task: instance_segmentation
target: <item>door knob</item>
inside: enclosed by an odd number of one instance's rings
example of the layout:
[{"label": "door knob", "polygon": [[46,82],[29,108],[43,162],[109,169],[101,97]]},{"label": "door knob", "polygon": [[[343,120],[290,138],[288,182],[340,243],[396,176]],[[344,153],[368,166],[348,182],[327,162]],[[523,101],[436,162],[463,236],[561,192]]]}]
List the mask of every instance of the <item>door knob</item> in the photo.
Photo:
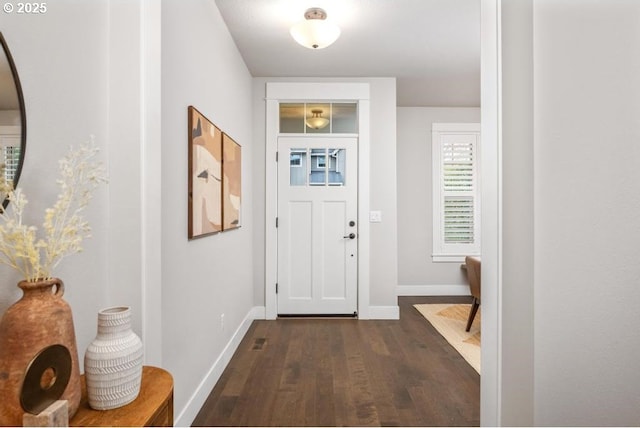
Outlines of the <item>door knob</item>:
[{"label": "door knob", "polygon": [[355,233],[350,233],[349,235],[345,235],[343,238],[355,239],[356,235]]}]

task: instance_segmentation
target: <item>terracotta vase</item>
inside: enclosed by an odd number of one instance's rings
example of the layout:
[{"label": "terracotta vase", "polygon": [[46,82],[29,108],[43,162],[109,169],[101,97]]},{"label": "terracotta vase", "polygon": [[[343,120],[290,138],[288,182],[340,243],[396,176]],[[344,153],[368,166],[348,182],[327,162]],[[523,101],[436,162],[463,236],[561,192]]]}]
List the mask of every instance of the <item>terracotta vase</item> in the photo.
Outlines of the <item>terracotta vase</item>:
[{"label": "terracotta vase", "polygon": [[64,293],[64,284],[59,278],[34,282],[22,281],[17,285],[23,290],[23,297],[7,309],[0,322],[0,425],[21,426],[24,410],[20,401],[20,395],[25,374],[31,361],[44,349],[52,345],[59,344],[67,348],[71,356],[71,374],[67,385],[60,399],[68,400],[70,418],[77,412],[81,396],[81,389],[77,348],[71,308],[62,297]]}]

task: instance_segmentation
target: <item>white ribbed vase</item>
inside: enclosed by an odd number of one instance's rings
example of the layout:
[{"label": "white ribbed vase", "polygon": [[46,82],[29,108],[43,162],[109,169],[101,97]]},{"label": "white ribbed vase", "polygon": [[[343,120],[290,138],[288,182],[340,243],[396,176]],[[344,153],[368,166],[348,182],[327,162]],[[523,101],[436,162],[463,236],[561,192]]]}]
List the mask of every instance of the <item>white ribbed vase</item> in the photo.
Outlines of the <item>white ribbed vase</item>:
[{"label": "white ribbed vase", "polygon": [[98,327],[97,336],[87,348],[84,359],[84,364],[88,401],[91,407],[98,410],[106,410],[121,407],[135,400],[139,393],[142,373],[143,353],[143,346],[141,340],[131,329],[131,311],[129,307],[113,307],[98,311]]}]

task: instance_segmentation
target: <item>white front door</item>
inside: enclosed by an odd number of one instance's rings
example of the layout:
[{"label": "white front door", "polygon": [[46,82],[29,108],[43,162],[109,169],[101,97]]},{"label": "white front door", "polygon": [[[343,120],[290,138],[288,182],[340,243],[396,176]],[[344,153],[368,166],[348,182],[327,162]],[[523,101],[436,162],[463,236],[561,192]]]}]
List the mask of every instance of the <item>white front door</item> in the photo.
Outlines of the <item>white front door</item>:
[{"label": "white front door", "polygon": [[357,198],[357,137],[278,137],[278,290],[277,301],[279,315],[334,315],[338,314],[353,315],[357,312],[357,237],[358,233]]}]

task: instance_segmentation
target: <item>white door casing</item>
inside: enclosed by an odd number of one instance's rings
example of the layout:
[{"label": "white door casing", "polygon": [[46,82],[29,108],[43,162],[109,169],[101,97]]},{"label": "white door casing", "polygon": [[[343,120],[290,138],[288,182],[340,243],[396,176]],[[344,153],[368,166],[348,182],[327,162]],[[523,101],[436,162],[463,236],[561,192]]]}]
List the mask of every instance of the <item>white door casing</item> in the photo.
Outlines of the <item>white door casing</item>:
[{"label": "white door casing", "polygon": [[357,313],[357,236],[358,232],[357,209],[357,137],[300,136],[296,137],[281,137],[278,140],[278,297],[278,315],[351,315]]},{"label": "white door casing", "polygon": [[278,316],[276,285],[278,280],[277,233],[275,222],[277,215],[277,166],[276,157],[279,134],[279,102],[303,102],[307,101],[322,102],[358,102],[358,164],[357,168],[358,180],[358,235],[357,244],[358,248],[357,311],[359,319],[369,319],[370,249],[370,228],[368,216],[370,205],[369,161],[370,157],[370,114],[369,87],[368,83],[268,82],[266,86],[266,114],[265,201],[265,319],[274,319]]}]

